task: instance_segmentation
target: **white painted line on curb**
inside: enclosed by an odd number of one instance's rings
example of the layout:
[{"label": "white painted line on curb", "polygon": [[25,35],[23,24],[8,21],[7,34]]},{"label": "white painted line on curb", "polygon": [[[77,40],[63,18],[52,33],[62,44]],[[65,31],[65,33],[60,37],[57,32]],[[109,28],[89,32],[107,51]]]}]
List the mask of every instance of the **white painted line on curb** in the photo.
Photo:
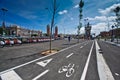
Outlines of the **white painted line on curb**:
[{"label": "white painted line on curb", "polygon": [[65,57],[67,58],[71,57],[74,53],[72,53],[67,56]]},{"label": "white painted line on curb", "polygon": [[96,50],[97,62],[98,72],[100,80],[115,80],[112,74],[112,73],[109,68],[108,65],[107,65],[105,60],[102,54],[101,55],[99,51],[100,49],[100,48],[97,42],[98,41],[95,41],[96,45]]},{"label": "white painted line on curb", "polygon": [[83,46],[79,47],[82,48],[83,48]]},{"label": "white painted line on curb", "polygon": [[49,62],[53,60],[51,59],[53,58],[42,61],[35,63],[37,64],[43,67],[44,67],[49,63],[51,63]]},{"label": "white painted line on curb", "polygon": [[22,79],[21,78],[14,70],[12,70],[8,72],[1,75],[0,75],[2,80],[24,80]]},{"label": "white painted line on curb", "polygon": [[50,71],[48,70],[46,70],[39,75],[32,79],[32,80],[36,80],[43,76],[44,75]]},{"label": "white painted line on curb", "polygon": [[89,66],[90,59],[92,52],[94,44],[94,41],[93,43],[90,50],[86,63],[81,77],[80,80],[85,80],[86,75],[88,68],[88,64]]},{"label": "white painted line on curb", "polygon": [[24,66],[32,63],[39,60],[46,58],[55,54],[66,50],[76,46],[82,44],[86,43],[84,42],[82,42],[82,43],[71,46],[61,50],[53,54],[52,54],[42,57],[39,58],[28,62],[17,66],[6,70],[1,72],[0,71],[0,75],[10,71]]}]

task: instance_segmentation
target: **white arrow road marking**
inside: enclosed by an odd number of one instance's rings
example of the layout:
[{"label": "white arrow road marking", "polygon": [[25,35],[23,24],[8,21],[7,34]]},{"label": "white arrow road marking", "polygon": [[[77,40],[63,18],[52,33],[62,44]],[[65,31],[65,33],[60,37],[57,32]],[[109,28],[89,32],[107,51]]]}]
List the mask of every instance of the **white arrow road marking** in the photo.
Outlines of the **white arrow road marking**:
[{"label": "white arrow road marking", "polygon": [[39,75],[32,79],[32,80],[36,80],[43,76],[44,75],[50,71],[48,70],[46,70]]},{"label": "white arrow road marking", "polygon": [[83,46],[79,47],[82,48],[83,48]]},{"label": "white arrow road marking", "polygon": [[94,41],[96,42],[96,50],[97,62],[98,72],[100,79],[101,80],[115,80],[112,74],[112,73],[109,68],[102,54],[100,54],[99,50],[100,48],[97,42],[98,41]]},{"label": "white arrow road marking", "polygon": [[67,58],[71,57],[74,53],[72,53],[67,56],[65,57]]},{"label": "white arrow road marking", "polygon": [[52,58],[50,59],[49,59],[39,62],[35,63],[43,67],[45,67],[51,60],[52,62]]},{"label": "white arrow road marking", "polygon": [[20,79],[22,78],[13,70],[10,71],[0,75],[2,80],[22,80],[24,79]]}]

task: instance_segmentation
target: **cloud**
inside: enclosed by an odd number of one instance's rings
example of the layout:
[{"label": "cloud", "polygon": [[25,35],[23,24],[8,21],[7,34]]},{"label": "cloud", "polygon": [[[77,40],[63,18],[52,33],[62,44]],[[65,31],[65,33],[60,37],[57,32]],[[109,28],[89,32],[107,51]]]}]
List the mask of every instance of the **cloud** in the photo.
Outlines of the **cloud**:
[{"label": "cloud", "polygon": [[98,23],[94,25],[92,25],[91,33],[96,33],[97,36],[101,31],[105,31],[105,27],[106,29],[107,27],[106,23]]},{"label": "cloud", "polygon": [[65,10],[62,10],[64,11],[59,11],[58,14],[61,15],[65,14],[69,11]]},{"label": "cloud", "polygon": [[120,7],[120,2],[119,4],[115,4],[105,9],[98,9],[99,13],[103,14],[101,15],[106,15],[110,13],[112,11],[118,6]]},{"label": "cloud", "polygon": [[73,20],[73,17],[69,18],[72,20]]},{"label": "cloud", "polygon": [[111,17],[103,16],[96,16],[93,18],[88,17],[85,19],[87,19],[91,21],[103,21],[101,22],[108,21],[112,21],[116,19],[116,16],[109,16]]},{"label": "cloud", "polygon": [[34,16],[34,12],[26,11],[22,11],[18,14],[21,16],[27,19],[37,19],[39,17],[35,15]]},{"label": "cloud", "polygon": [[79,8],[79,5],[78,4],[73,7],[74,8]]}]

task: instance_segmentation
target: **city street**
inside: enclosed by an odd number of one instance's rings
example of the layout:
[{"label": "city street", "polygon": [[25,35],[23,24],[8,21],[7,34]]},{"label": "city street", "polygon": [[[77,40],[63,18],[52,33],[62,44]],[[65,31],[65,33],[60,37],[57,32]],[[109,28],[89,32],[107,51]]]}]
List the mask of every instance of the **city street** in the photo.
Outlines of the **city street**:
[{"label": "city street", "polygon": [[[119,80],[120,78],[120,57],[119,51],[120,53],[120,47],[115,46],[102,41],[98,41],[98,43],[95,41],[89,40],[87,41],[80,41],[80,43],[79,44],[69,45],[68,44],[66,48],[60,50],[60,51],[55,54],[51,54],[46,56],[31,56],[31,60],[30,58],[29,61],[24,58],[20,58],[23,59],[24,59],[29,62],[27,62],[23,63],[19,61],[17,61],[16,66],[12,67],[10,64],[12,64],[13,63],[8,63],[4,65],[1,66],[0,70],[1,70],[0,74],[1,78],[1,80]],[[20,64],[18,66],[18,63],[22,63]],[[10,65],[10,66],[11,67],[7,66],[8,65]],[[74,44],[74,41],[73,42]]]},{"label": "city street", "polygon": [[0,0],[0,80],[120,80],[120,0],[63,0],[19,0],[15,1],[9,0]]}]

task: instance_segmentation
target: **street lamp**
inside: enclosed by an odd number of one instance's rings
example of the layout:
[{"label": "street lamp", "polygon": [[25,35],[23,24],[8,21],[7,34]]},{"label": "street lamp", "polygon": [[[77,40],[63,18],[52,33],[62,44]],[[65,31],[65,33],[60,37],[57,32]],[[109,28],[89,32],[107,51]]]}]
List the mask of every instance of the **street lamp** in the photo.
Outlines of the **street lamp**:
[{"label": "street lamp", "polygon": [[114,31],[113,30],[114,26],[112,24],[111,28],[112,28],[111,38],[111,42],[115,41],[114,40]]},{"label": "street lamp", "polygon": [[5,12],[9,11],[5,8],[1,8],[1,9],[3,13],[3,20],[2,24],[3,32],[3,37],[5,35],[5,31],[4,33],[5,29]]}]

